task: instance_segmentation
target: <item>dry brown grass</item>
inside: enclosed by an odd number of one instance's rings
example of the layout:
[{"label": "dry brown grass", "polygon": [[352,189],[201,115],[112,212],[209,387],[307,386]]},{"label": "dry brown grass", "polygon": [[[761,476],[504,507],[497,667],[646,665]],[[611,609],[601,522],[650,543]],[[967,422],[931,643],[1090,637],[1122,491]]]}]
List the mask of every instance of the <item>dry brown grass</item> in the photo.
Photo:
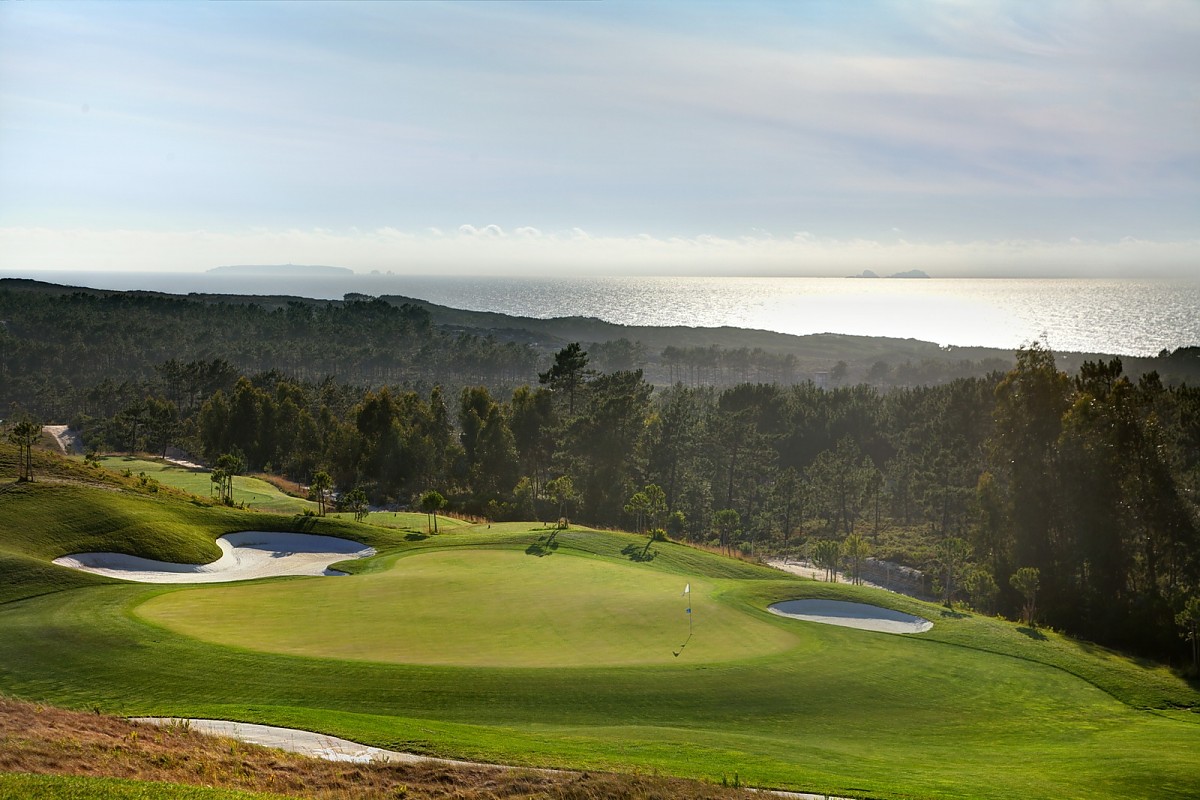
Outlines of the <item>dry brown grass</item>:
[{"label": "dry brown grass", "polygon": [[324,761],[201,734],[183,726],[158,727],[103,715],[76,712],[0,697],[0,771],[148,780],[275,793],[324,800],[426,798],[441,800],[503,800],[510,798],[585,800],[628,798],[639,800],[746,798],[755,796],[745,791],[671,778],[590,773],[548,773],[486,766],[464,767],[435,764],[355,764]]}]

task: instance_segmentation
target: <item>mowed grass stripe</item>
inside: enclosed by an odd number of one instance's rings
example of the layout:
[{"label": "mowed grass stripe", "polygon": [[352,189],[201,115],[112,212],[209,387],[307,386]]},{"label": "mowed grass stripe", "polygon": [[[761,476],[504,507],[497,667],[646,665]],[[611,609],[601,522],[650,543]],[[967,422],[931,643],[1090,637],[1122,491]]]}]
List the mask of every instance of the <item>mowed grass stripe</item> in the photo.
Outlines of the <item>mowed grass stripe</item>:
[{"label": "mowed grass stripe", "polygon": [[560,667],[672,663],[681,657],[688,663],[731,661],[777,653],[796,645],[796,635],[715,601],[716,583],[700,579],[691,580],[692,639],[681,579],[637,564],[560,554],[549,560],[513,550],[457,550],[431,551],[401,559],[388,571],[344,579],[203,588],[162,594],[139,607],[136,613],[147,620],[204,641],[296,655],[458,666]]}]

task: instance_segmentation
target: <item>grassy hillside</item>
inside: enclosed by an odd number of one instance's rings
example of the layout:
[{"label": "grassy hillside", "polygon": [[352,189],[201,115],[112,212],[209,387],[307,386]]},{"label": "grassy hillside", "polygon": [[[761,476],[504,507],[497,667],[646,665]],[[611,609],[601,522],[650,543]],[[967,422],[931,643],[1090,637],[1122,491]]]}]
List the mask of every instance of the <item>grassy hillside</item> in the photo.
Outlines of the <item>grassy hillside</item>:
[{"label": "grassy hillside", "polygon": [[[374,544],[382,550],[352,577],[279,579],[224,587],[156,587],[62,578],[0,605],[0,690],[39,701],[132,714],[219,717],[313,729],[384,747],[517,764],[607,770],[640,770],[712,780],[734,775],[751,784],[857,796],[904,798],[1194,797],[1200,770],[1200,693],[1168,671],[1058,636],[873,590],[817,583],[673,544],[645,545],[645,537],[580,529],[558,534],[516,523],[426,537],[365,524],[320,521],[323,530]],[[218,533],[268,519],[285,526],[310,520],[191,505],[182,499],[76,486],[34,486],[7,492],[1,532],[8,573],[87,543],[164,556],[204,549]],[[926,635],[896,636],[806,623],[767,614],[770,601],[814,596],[859,600],[920,614],[936,623]],[[683,628],[683,583],[692,584],[696,636],[676,658]]]},{"label": "grassy hillside", "polygon": [[668,797],[684,800],[713,800],[751,797],[747,791],[667,778],[605,774],[545,773],[437,763],[350,763],[319,760],[204,735],[189,726],[154,727],[106,715],[76,712],[0,697],[0,798],[51,800],[235,800],[272,800],[283,796],[333,800],[443,800],[545,800],[567,798],[582,800],[645,800]]},{"label": "grassy hillside", "polygon": [[[127,472],[134,476],[143,474],[160,482],[201,497],[210,496],[212,484],[209,471],[188,469],[167,463],[131,456],[114,455],[100,458],[101,467],[123,474]],[[233,500],[235,504],[243,504],[255,510],[279,513],[295,514],[317,510],[317,503],[287,495],[271,484],[259,478],[240,475],[233,478]]]}]

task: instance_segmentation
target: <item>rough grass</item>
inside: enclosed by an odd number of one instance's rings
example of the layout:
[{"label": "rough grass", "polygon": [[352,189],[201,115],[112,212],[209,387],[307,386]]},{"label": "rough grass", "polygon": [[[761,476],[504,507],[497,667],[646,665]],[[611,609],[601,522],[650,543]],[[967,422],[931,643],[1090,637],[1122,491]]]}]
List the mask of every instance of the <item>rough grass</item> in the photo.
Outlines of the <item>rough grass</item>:
[{"label": "rough grass", "polygon": [[576,798],[584,800],[675,798],[707,799],[749,797],[747,792],[669,778],[604,774],[551,774],[517,770],[432,764],[354,764],[329,762],[201,734],[183,726],[151,727],[107,715],[69,711],[0,697],[0,798],[45,798],[49,800],[174,800],[266,800],[283,796],[343,800],[393,800],[397,798],[455,798],[459,800],[502,800],[506,798]]}]

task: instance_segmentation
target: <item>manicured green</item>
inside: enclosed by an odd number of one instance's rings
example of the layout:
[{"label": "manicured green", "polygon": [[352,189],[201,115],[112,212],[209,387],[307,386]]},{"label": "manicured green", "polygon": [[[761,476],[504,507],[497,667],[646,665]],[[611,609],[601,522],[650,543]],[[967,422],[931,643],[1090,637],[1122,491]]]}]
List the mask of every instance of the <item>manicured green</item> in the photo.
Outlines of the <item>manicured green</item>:
[{"label": "manicured green", "polygon": [[[472,666],[587,666],[672,663],[689,633],[687,601],[682,595],[684,583],[677,575],[637,568],[633,563],[564,554],[554,559],[532,558],[522,551],[454,548],[401,559],[390,569],[349,581],[307,581],[204,588],[160,595],[137,609],[137,616],[199,639],[271,652],[388,662]],[[690,662],[725,662],[780,652],[801,645],[797,635],[715,599],[719,583],[698,578],[690,583],[695,633],[685,652]]]},{"label": "manicured green", "polygon": [[[222,717],[313,729],[385,747],[512,763],[594,769],[647,770],[717,780],[737,774],[744,783],[855,796],[902,798],[1194,798],[1200,785],[1200,713],[1200,693],[1168,671],[1055,636],[1021,631],[1019,626],[868,589],[816,583],[684,547],[623,534],[571,529],[555,536],[535,525],[505,524],[428,537],[342,522],[382,550],[347,578],[286,579],[202,590],[121,584],[87,585],[0,604],[0,689],[25,698],[123,713]],[[372,661],[403,631],[423,637],[427,662],[465,651],[447,616],[428,618],[442,593],[468,597],[487,582],[506,584],[517,604],[496,604],[487,626],[506,625],[516,648],[506,652],[489,642],[469,666]],[[916,637],[878,634],[777,618],[764,610],[773,600],[824,595],[887,605],[933,619],[934,630]],[[629,596],[621,621],[593,622],[613,652],[606,664],[531,666],[554,650],[538,627],[554,617],[554,607],[578,611],[597,601],[587,577],[609,592]],[[145,500],[114,492],[41,488],[0,521],[0,542],[28,560],[43,560],[55,550],[53,532],[30,533],[12,519],[29,511],[45,526],[54,500],[89,503],[93,513],[132,518]],[[683,583],[692,583],[696,612],[742,621],[748,640],[714,643],[697,619],[696,637],[681,654],[650,663],[613,665],[638,649],[637,636],[680,611]],[[308,620],[313,640],[333,641],[347,659],[263,652],[272,642],[254,618],[253,598],[276,610],[290,603],[296,632]],[[242,646],[213,644],[140,618],[157,606],[203,616],[218,607],[241,616]],[[211,540],[224,521],[199,508],[194,529],[181,511],[176,547]],[[355,591],[373,623],[355,628],[319,622],[324,607],[352,608]],[[105,538],[79,521],[61,530],[72,540]],[[170,522],[180,501],[159,498],[155,519]],[[215,606],[193,611],[183,601],[207,596]],[[545,616],[527,606],[530,598],[553,606]],[[579,636],[563,646],[595,647]],[[86,494],[113,494],[112,502],[86,498]],[[416,595],[387,584],[408,581]]]},{"label": "manicured green", "polygon": [[0,800],[28,800],[33,797],[42,800],[277,800],[281,795],[209,788],[172,783],[88,777],[35,775],[18,773],[10,774],[0,773]]},{"label": "manicured green", "polygon": [[[165,462],[129,456],[107,456],[99,459],[100,466],[123,474],[128,470],[134,477],[144,473],[146,477],[202,497],[208,497],[212,492],[211,473],[206,470],[189,469]],[[270,483],[255,477],[239,475],[233,478],[233,502],[260,511],[294,514],[317,510],[317,503],[288,495]]]}]

